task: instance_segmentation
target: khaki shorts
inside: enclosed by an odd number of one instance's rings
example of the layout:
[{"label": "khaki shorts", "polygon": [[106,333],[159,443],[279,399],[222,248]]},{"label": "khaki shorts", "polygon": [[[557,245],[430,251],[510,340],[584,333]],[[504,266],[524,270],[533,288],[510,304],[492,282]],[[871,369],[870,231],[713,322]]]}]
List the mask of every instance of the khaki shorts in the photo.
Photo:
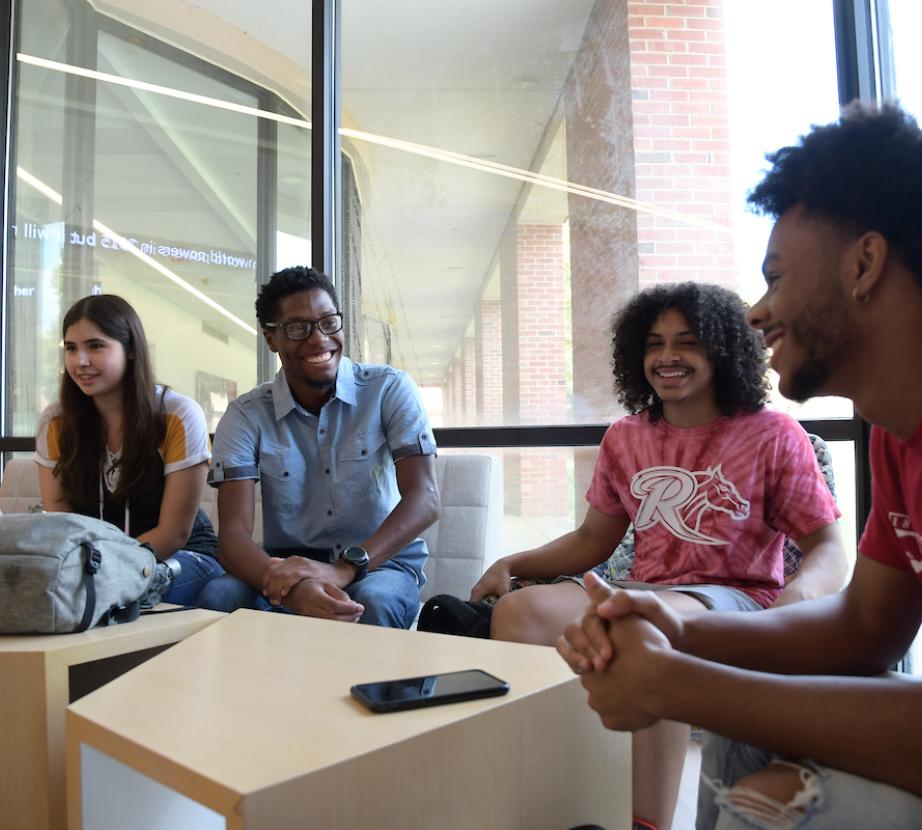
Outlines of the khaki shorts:
[{"label": "khaki shorts", "polygon": [[[627,580],[613,580],[608,583],[622,589],[656,591],[668,591],[690,595],[702,603],[708,610],[725,611],[756,611],[764,609],[753,598],[741,590],[726,585],[706,584],[680,585],[643,583]],[[572,581],[583,587],[583,576],[563,576],[557,578],[554,583]]]}]

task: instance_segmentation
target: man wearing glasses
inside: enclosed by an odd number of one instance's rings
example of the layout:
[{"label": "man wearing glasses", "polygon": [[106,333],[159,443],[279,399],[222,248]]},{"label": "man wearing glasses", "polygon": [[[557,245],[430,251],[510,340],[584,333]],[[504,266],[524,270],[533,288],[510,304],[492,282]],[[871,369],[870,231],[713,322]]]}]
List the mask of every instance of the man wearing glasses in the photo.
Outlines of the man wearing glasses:
[{"label": "man wearing glasses", "polygon": [[[232,402],[217,427],[209,483],[218,488],[219,556],[228,574],[212,582],[199,598],[200,606],[226,612],[241,608],[272,609],[342,621],[408,628],[416,617],[427,549],[419,534],[438,518],[439,500],[434,467],[436,448],[428,418],[411,377],[391,366],[356,364],[343,354],[342,313],[331,280],[314,269],[298,266],[275,273],[256,299],[256,314],[269,347],[283,364],[274,381],[259,386]],[[253,541],[256,480],[262,483],[263,547]]]}]

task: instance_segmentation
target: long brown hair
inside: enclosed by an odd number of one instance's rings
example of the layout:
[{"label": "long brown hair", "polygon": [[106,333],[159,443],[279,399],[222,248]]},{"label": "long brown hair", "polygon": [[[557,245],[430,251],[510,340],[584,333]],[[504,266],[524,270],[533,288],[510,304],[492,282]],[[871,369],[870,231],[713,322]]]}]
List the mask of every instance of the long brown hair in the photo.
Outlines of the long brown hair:
[{"label": "long brown hair", "polygon": [[[86,319],[106,335],[122,344],[127,358],[125,372],[121,382],[123,429],[118,485],[113,496],[116,501],[124,501],[131,492],[153,484],[161,471],[158,450],[165,434],[162,394],[157,400],[149,349],[141,322],[133,307],[119,296],[103,294],[85,297],[74,304],[65,315],[62,324],[62,337],[73,324]],[[91,397],[83,393],[68,373],[63,371],[60,392],[60,457],[54,471],[60,478],[65,495],[73,508],[91,508],[97,503],[101,471],[106,459],[106,442],[105,425]]]}]

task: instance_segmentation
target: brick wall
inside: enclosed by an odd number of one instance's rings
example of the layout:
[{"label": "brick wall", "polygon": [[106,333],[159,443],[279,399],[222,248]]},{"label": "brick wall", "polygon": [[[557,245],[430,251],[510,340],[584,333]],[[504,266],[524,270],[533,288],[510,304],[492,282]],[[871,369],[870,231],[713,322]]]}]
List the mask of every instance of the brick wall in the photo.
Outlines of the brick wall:
[{"label": "brick wall", "polygon": [[477,317],[476,334],[477,347],[478,413],[479,423],[487,425],[502,425],[503,409],[503,391],[502,378],[503,364],[502,321],[502,307],[499,300],[482,300]]},{"label": "brick wall", "polygon": [[477,424],[477,391],[476,387],[477,359],[475,341],[474,336],[465,336],[463,343],[462,351],[463,371],[463,410],[461,414],[461,423],[468,426]]},{"label": "brick wall", "polygon": [[566,382],[568,351],[565,339],[565,313],[568,289],[564,277],[563,229],[561,225],[521,224],[517,230],[518,316],[519,424],[552,424],[566,422],[568,393]]},{"label": "brick wall", "polygon": [[[612,316],[638,289],[637,216],[633,210],[571,194],[569,204],[573,347],[573,418],[580,423],[609,422],[620,414],[614,397],[610,363],[610,326]],[[632,94],[631,96],[627,0],[597,3],[565,90],[565,107],[568,179],[617,194],[633,198],[635,185]],[[577,452],[574,457],[574,485],[568,496],[575,501],[577,518],[582,516],[585,505],[583,497],[592,473],[594,456]]]},{"label": "brick wall", "polygon": [[[518,370],[518,417],[514,423],[537,425],[563,423],[568,420],[567,362],[569,358],[565,326],[568,287],[564,277],[564,228],[559,224],[519,224],[516,231],[517,330],[515,360]],[[517,473],[520,479],[519,508],[521,515],[560,515],[567,512],[561,502],[561,488],[567,478],[566,457],[557,452],[536,452],[522,453]]]},{"label": "brick wall", "polygon": [[449,423],[455,424],[463,423],[464,407],[464,373],[463,350],[459,349],[452,363],[450,374],[450,390],[449,405],[446,409],[450,419]]},{"label": "brick wall", "polygon": [[[723,0],[683,0],[661,3],[627,0],[634,134],[636,198],[685,215],[728,226],[731,208],[728,109],[726,93],[726,63]],[[735,282],[731,235],[641,213],[637,217],[640,288],[659,282],[686,280],[717,282],[733,289]]]}]

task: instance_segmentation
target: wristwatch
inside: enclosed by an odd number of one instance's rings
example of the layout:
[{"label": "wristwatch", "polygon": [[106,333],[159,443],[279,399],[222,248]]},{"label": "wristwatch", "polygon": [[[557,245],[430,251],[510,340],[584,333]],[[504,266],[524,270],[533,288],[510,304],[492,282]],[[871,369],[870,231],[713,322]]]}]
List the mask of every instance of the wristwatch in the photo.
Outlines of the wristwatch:
[{"label": "wristwatch", "polygon": [[369,556],[366,550],[359,546],[349,546],[343,550],[340,558],[356,568],[356,572],[353,581],[361,578],[366,574],[369,561]]}]

